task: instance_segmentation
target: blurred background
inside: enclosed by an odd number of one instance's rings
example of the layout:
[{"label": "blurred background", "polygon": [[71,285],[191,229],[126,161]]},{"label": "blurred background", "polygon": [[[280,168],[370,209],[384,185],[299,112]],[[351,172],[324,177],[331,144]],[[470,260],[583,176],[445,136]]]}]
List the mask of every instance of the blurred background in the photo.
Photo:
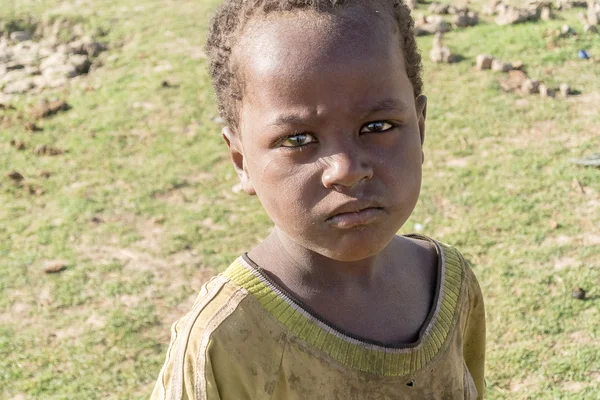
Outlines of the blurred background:
[{"label": "blurred background", "polygon": [[[0,397],[4,399],[147,399],[164,360],[171,324],[188,310],[203,282],[267,235],[272,226],[256,199],[242,194],[220,135],[223,121],[217,114],[203,50],[207,27],[218,0],[0,0]],[[489,399],[600,399],[600,155],[600,15],[600,1],[494,2],[475,1],[412,4],[425,66],[425,91],[429,99],[423,187],[420,203],[402,232],[421,232],[458,247],[472,263],[486,298],[488,329],[487,383]]]}]

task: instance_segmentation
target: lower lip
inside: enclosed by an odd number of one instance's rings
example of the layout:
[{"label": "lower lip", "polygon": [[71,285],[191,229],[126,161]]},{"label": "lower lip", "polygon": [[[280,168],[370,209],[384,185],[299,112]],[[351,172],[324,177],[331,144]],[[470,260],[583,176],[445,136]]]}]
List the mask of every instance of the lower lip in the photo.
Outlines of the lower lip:
[{"label": "lower lip", "polygon": [[383,209],[379,208],[368,208],[356,212],[348,213],[344,213],[336,215],[328,219],[329,222],[335,226],[342,229],[349,229],[355,227],[369,224],[373,222],[383,214]]}]

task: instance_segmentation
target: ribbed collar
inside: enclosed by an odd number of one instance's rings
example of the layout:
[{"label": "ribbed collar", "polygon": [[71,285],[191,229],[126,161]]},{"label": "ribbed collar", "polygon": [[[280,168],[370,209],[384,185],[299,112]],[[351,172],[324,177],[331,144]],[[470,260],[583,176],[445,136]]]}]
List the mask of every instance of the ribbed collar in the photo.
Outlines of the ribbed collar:
[{"label": "ribbed collar", "polygon": [[462,258],[455,249],[424,236],[411,235],[419,239],[430,241],[435,245],[438,253],[438,287],[433,307],[426,322],[421,330],[418,340],[414,343],[401,346],[387,346],[357,338],[335,327],[312,312],[292,295],[274,282],[254,263],[240,256],[223,274],[233,282],[247,290],[260,304],[269,313],[292,333],[315,349],[324,353],[347,367],[373,374],[387,376],[398,376],[410,374],[424,366],[444,347],[454,322],[462,283]]}]

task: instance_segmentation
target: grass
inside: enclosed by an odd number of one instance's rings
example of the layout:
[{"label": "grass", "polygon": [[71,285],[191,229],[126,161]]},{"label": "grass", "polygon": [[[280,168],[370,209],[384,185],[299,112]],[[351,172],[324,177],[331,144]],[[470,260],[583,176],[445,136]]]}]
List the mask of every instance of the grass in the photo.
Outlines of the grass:
[{"label": "grass", "polygon": [[[216,0],[170,2],[165,0],[87,1],[74,8],[54,0],[18,1],[0,9],[0,20],[30,24],[47,16],[71,18],[104,35],[111,48],[100,56],[102,67],[66,88],[16,99],[15,110],[0,110],[0,276],[0,397],[57,399],[82,398],[146,398],[150,392],[165,356],[170,324],[187,310],[204,280],[269,233],[270,222],[255,199],[231,191],[237,181],[219,134],[220,126],[201,48]],[[600,36],[580,36],[549,42],[543,32],[568,23],[581,32],[575,10],[559,14],[565,19],[498,28],[489,20],[474,28],[457,30],[445,36],[447,45],[467,59],[455,65],[425,65],[425,84],[429,100],[424,185],[419,205],[403,232],[422,224],[424,233],[459,247],[474,266],[487,302],[488,336],[487,382],[490,399],[593,398],[600,396],[600,274],[600,171],[572,165],[568,160],[598,151],[600,64],[576,59],[580,47],[599,57]],[[565,81],[582,94],[571,98],[550,100],[500,92],[497,73],[472,71],[472,65],[478,53],[490,53],[508,61],[523,60],[530,75],[556,86]],[[45,97],[65,98],[73,109],[39,123],[43,131],[33,134],[22,126],[28,107]],[[43,194],[35,196],[4,177],[11,170],[21,171],[28,183],[42,188]],[[45,275],[44,260],[64,259],[69,267],[61,274]],[[32,151],[37,143],[66,149],[62,156],[35,156]],[[574,285],[588,290],[588,301],[578,301],[570,296]],[[24,140],[28,149],[19,152],[8,144],[11,139]],[[418,39],[427,60],[432,38]],[[175,87],[161,87],[163,79]]]}]

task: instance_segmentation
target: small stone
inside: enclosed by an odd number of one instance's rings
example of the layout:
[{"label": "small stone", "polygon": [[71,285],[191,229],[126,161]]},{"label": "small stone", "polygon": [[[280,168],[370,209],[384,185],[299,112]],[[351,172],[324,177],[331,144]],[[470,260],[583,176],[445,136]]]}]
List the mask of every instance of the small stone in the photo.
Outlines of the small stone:
[{"label": "small stone", "polygon": [[40,144],[34,148],[34,154],[39,155],[46,155],[53,156],[60,155],[64,153],[64,150],[47,146],[48,145]]},{"label": "small stone", "polygon": [[24,31],[15,31],[10,34],[10,39],[16,41],[21,42],[26,41],[31,39],[31,33]]},{"label": "small stone", "polygon": [[542,84],[540,84],[539,87],[539,92],[541,97],[544,98],[554,98],[556,94],[555,90],[547,87],[546,85]]},{"label": "small stone", "polygon": [[598,33],[598,30],[596,26],[594,25],[589,24],[585,24],[583,28],[584,33]]},{"label": "small stone", "polygon": [[568,97],[571,93],[571,89],[569,85],[565,83],[564,83],[560,85],[559,89],[562,97]]},{"label": "small stone", "polygon": [[449,48],[443,44],[443,33],[437,32],[435,36],[432,49],[430,53],[430,57],[433,62],[440,63],[451,63],[456,61],[456,57],[452,54]]},{"label": "small stone", "polygon": [[554,16],[550,7],[543,7],[540,14],[540,18],[541,20],[548,21],[554,18]]},{"label": "small stone", "polygon": [[523,83],[521,87],[521,91],[525,94],[535,94],[539,93],[540,82],[536,80],[526,79]]},{"label": "small stone", "polygon": [[19,140],[12,139],[10,142],[11,146],[15,147],[17,150],[21,151],[26,149],[26,146],[24,142]]},{"label": "small stone", "polygon": [[65,270],[67,266],[66,262],[59,260],[49,260],[51,261],[46,261],[44,265],[44,272],[48,274],[61,272]]},{"label": "small stone", "polygon": [[453,24],[457,27],[472,27],[478,25],[479,21],[478,14],[473,12],[461,12],[456,14],[453,20]]},{"label": "small stone", "polygon": [[87,56],[88,55],[80,55],[74,54],[76,55],[71,55],[69,58],[69,62],[75,69],[79,74],[83,74],[88,72],[91,64]]},{"label": "small stone", "polygon": [[526,74],[522,71],[516,70],[512,70],[508,72],[507,80],[505,80],[500,82],[500,85],[504,91],[509,92],[520,90],[527,78]]},{"label": "small stone", "polygon": [[586,294],[585,290],[579,287],[575,287],[577,288],[573,288],[572,293],[572,297],[579,300],[585,300]]},{"label": "small stone", "polygon": [[34,123],[30,121],[26,121],[24,124],[25,129],[31,132],[35,132],[43,130],[41,129]]},{"label": "small stone", "polygon": [[450,31],[451,27],[448,22],[444,21],[443,17],[435,15],[425,17],[417,18],[415,22],[415,32],[418,36],[423,35],[434,34],[438,32],[446,33]]},{"label": "small stone", "polygon": [[494,56],[482,54],[477,56],[476,61],[476,69],[481,70],[487,70],[492,68],[492,64],[494,60]]},{"label": "small stone", "polygon": [[563,37],[573,36],[571,35],[575,34],[575,32],[570,26],[565,24],[561,27],[561,31],[560,35]]},{"label": "small stone", "polygon": [[45,178],[49,178],[51,176],[51,172],[50,172],[46,170],[45,170],[40,173],[40,177]]},{"label": "small stone", "polygon": [[516,62],[512,62],[512,69],[516,70],[520,70],[524,67],[524,63],[521,61],[514,61]]},{"label": "small stone", "polygon": [[27,78],[22,80],[10,83],[4,87],[3,91],[7,94],[22,94],[27,92],[34,88],[35,86],[31,78]]},{"label": "small stone", "polygon": [[512,64],[504,62],[500,60],[494,59],[491,66],[492,71],[499,72],[507,72],[513,69]]},{"label": "small stone", "polygon": [[7,177],[15,182],[21,182],[23,179],[24,181],[24,176],[20,173],[17,171],[13,171],[9,173],[8,172]]},{"label": "small stone", "polygon": [[432,14],[443,15],[448,14],[451,6],[447,4],[442,4],[438,2],[434,2],[429,6],[428,11]]}]

